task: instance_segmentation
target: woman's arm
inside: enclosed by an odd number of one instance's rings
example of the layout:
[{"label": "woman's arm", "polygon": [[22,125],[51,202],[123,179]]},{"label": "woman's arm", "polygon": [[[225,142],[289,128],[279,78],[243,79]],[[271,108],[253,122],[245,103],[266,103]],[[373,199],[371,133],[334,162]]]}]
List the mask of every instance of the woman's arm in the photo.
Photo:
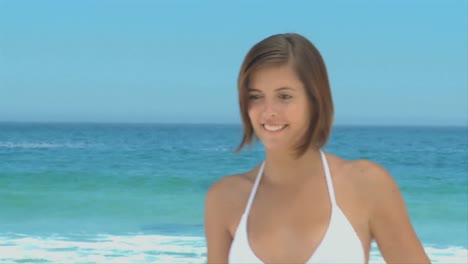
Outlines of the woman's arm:
[{"label": "woman's arm", "polygon": [[381,253],[387,263],[431,263],[425,252],[423,247],[414,230],[410,221],[402,195],[396,183],[390,174],[382,167],[369,161],[368,166],[366,171],[371,182],[373,189],[371,193],[372,202],[370,222],[371,232],[377,243]]},{"label": "woman's arm", "polygon": [[227,263],[230,245],[232,241],[232,237],[227,227],[226,216],[230,215],[225,212],[227,204],[223,198],[225,193],[223,190],[223,179],[222,179],[211,187],[206,196],[205,207],[205,234],[207,246],[207,263]]}]

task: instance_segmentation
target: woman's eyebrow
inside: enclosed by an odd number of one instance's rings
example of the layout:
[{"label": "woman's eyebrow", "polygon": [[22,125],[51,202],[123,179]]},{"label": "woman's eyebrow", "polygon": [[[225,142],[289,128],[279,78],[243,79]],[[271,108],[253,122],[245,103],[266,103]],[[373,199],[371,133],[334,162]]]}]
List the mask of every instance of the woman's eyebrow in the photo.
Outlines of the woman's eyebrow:
[{"label": "woman's eyebrow", "polygon": [[283,87],[282,87],[275,89],[275,91],[290,90],[294,91],[295,89],[291,87],[285,86]]},{"label": "woman's eyebrow", "polygon": [[250,92],[260,92],[262,91],[254,88],[247,88],[247,91]]},{"label": "woman's eyebrow", "polygon": [[[277,88],[276,87],[275,92],[276,92],[284,90],[289,90],[294,91],[295,89],[291,87],[285,86]],[[247,91],[252,92],[261,92],[263,91],[253,88],[247,88]]]}]

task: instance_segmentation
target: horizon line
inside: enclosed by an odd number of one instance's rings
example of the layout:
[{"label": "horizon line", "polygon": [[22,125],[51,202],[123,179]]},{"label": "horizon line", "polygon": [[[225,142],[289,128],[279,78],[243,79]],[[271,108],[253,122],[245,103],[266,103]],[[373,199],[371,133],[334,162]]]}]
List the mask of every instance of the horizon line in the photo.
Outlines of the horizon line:
[{"label": "horizon line", "polygon": [[[162,121],[158,122],[154,122],[150,121],[146,122],[116,121],[8,121],[0,120],[0,124],[66,124],[91,124],[114,125],[225,125],[242,126],[241,122],[236,123],[232,122],[228,122],[224,123],[220,122],[166,122]],[[350,123],[336,123],[331,127],[336,126],[350,126],[373,127],[451,127],[468,128],[468,123],[464,125],[462,124],[408,124],[382,124]]]}]

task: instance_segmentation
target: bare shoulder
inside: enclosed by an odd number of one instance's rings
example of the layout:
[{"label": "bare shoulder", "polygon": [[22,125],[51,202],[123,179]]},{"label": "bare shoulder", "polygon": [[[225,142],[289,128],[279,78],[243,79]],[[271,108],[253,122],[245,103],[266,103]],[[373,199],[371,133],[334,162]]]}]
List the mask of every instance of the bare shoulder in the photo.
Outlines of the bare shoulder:
[{"label": "bare shoulder", "polygon": [[222,205],[223,208],[228,208],[232,209],[233,205],[235,207],[239,200],[242,196],[248,186],[250,181],[247,173],[242,174],[228,175],[221,178],[211,186],[206,195],[207,202],[211,201]]},{"label": "bare shoulder", "polygon": [[228,260],[228,254],[231,242],[234,236],[234,230],[237,226],[235,222],[239,221],[242,214],[242,205],[246,199],[250,180],[248,172],[245,174],[231,175],[223,177],[211,186],[206,195],[205,206],[205,216],[204,223],[207,248],[207,259],[208,263],[226,263]]},{"label": "bare shoulder", "polygon": [[428,263],[430,262],[412,226],[402,194],[396,182],[393,177],[386,168],[372,161],[366,160],[357,160],[351,162],[347,165],[353,173],[353,180],[359,187],[362,194],[366,196],[366,200],[369,201],[369,224],[371,235],[375,239],[384,258],[387,263]]},{"label": "bare shoulder", "polygon": [[205,206],[207,210],[216,211],[218,215],[223,215],[223,221],[229,230],[233,231],[244,210],[246,204],[255,178],[257,167],[252,170],[244,173],[231,175],[227,175],[221,178],[210,187],[206,195]]},{"label": "bare shoulder", "polygon": [[[412,226],[408,215],[403,197],[396,182],[393,177],[386,168],[375,162],[368,160],[346,160],[327,153],[327,157],[330,161],[331,172],[335,171],[337,186],[346,191],[341,193],[354,194],[357,199],[359,207],[353,207],[353,210],[363,209],[367,218],[366,222],[369,229],[370,236],[375,239],[384,258],[387,263],[430,263],[418,238]],[[351,199],[341,201],[346,202]],[[353,197],[348,195],[348,198]]]},{"label": "bare shoulder", "polygon": [[375,162],[366,159],[352,160],[348,160],[329,154],[329,158],[332,170],[335,170],[335,173],[337,184],[342,186],[349,191],[353,190],[353,192],[359,200],[362,206],[367,205],[367,207],[370,211],[378,202],[379,198],[384,198],[383,196],[394,194],[399,192],[398,187],[394,179],[387,169]]},{"label": "bare shoulder", "polygon": [[344,172],[351,177],[349,177],[349,180],[353,181],[354,184],[359,186],[359,189],[363,191],[368,191],[367,193],[371,195],[380,193],[384,190],[394,189],[396,186],[395,180],[385,167],[375,162],[369,160],[361,159],[359,160],[342,160],[342,167]]}]

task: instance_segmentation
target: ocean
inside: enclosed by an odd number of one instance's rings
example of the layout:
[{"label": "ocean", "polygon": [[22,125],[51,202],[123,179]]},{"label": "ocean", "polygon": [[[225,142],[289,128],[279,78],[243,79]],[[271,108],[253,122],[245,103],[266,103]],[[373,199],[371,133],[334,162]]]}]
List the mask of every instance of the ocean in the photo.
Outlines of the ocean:
[{"label": "ocean", "polygon": [[[203,230],[203,221],[205,193],[212,184],[224,175],[245,172],[263,160],[264,152],[261,143],[247,148],[237,155],[234,151],[241,139],[242,131],[240,125],[151,124],[34,123],[0,123],[0,263],[7,263],[146,263],[206,263],[206,246]],[[404,196],[413,225],[433,263],[468,263],[468,127],[399,127],[335,126],[330,140],[325,150],[347,159],[370,159],[382,165],[394,176]],[[371,251],[371,263],[384,262],[375,244]]]}]

